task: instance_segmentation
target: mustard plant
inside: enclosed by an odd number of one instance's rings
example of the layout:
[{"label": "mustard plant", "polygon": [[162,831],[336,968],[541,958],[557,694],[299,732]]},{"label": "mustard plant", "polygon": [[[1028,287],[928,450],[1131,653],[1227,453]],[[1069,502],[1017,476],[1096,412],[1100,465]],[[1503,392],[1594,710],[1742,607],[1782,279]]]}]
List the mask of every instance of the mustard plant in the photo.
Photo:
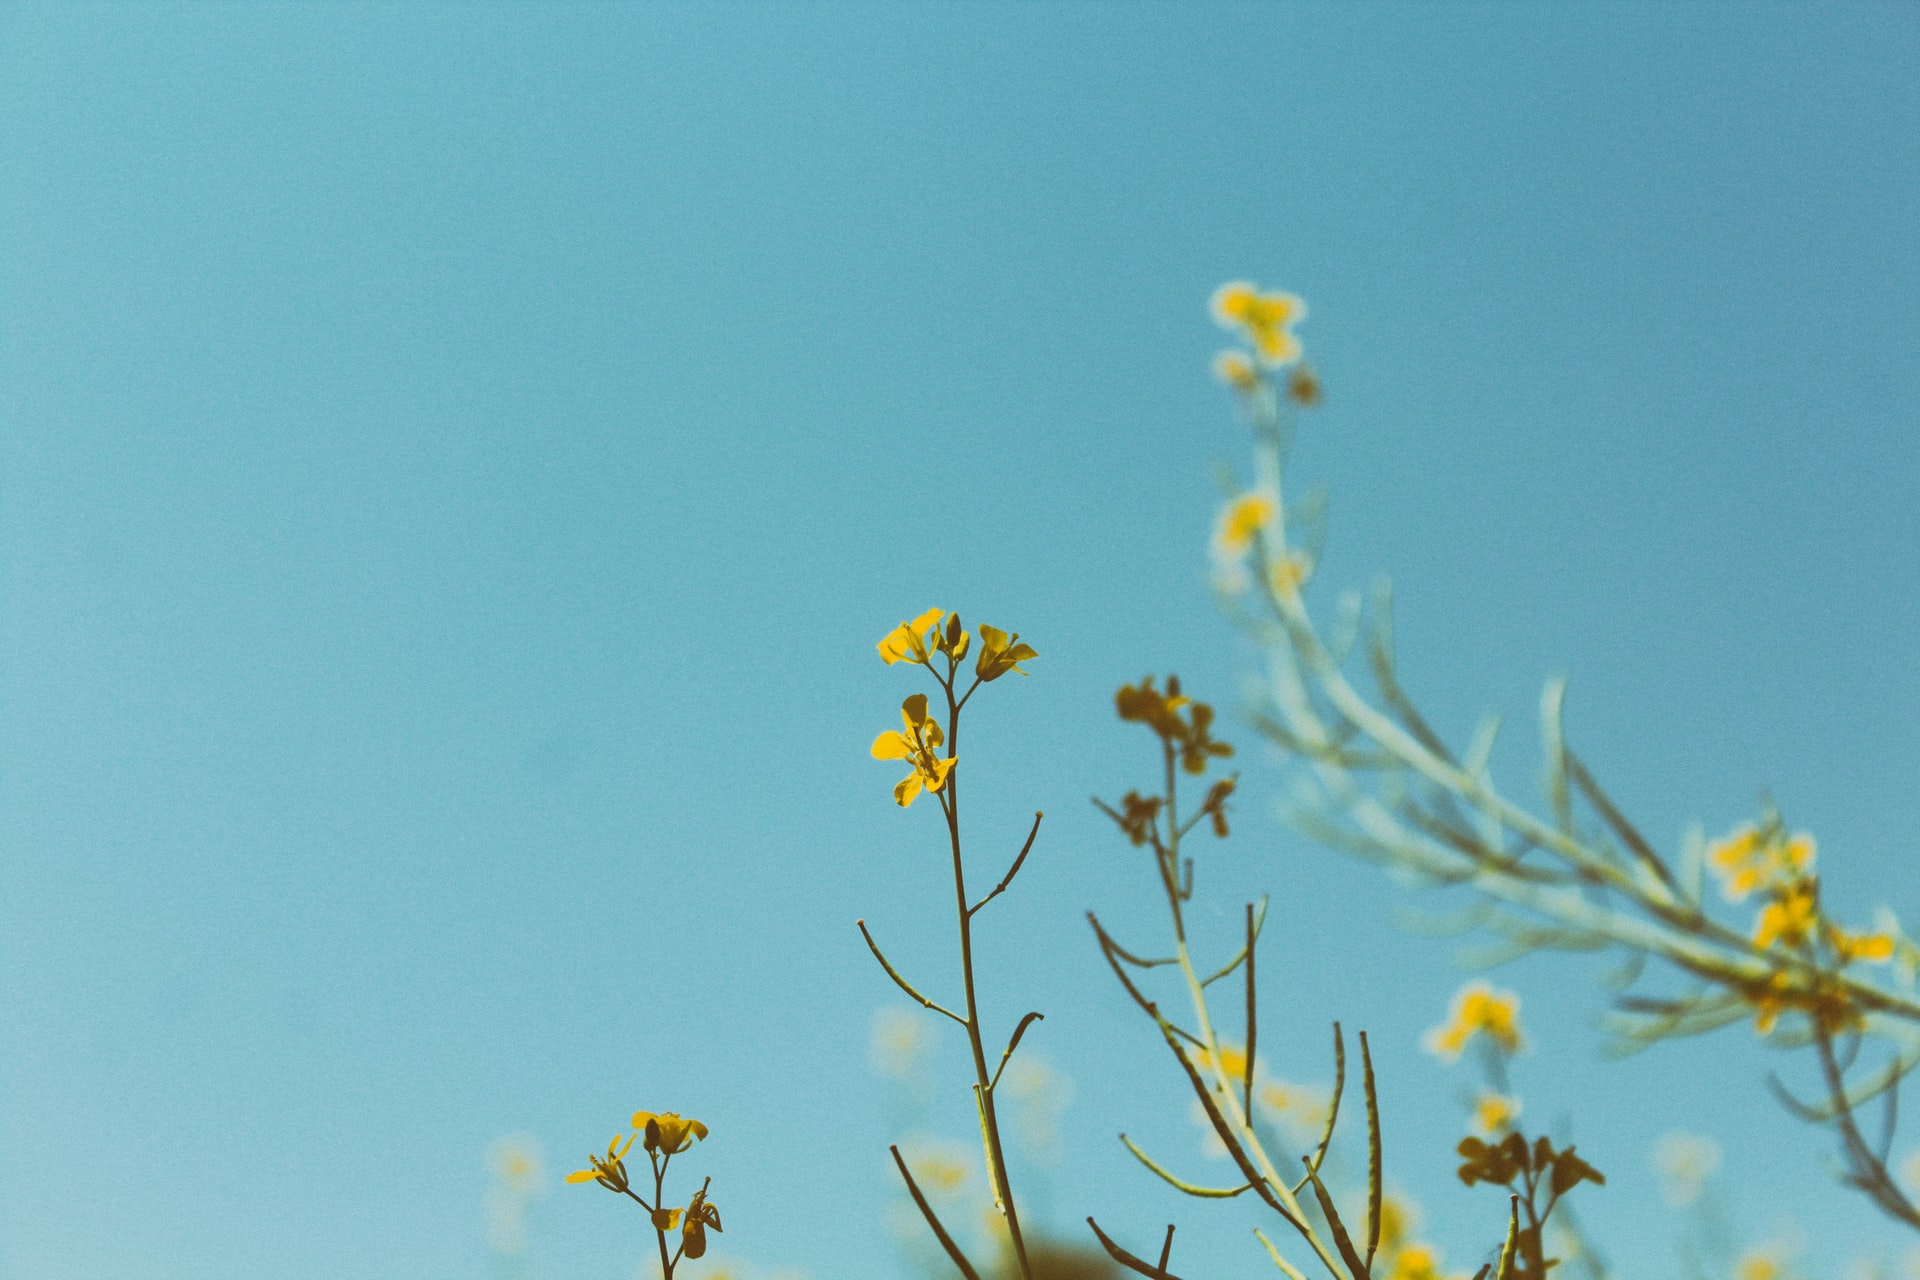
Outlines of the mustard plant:
[{"label": "mustard plant", "polygon": [[[1262,1123],[1257,1103],[1277,1111],[1289,1105],[1288,1091],[1260,1088],[1257,956],[1267,903],[1244,903],[1241,945],[1216,969],[1195,964],[1186,911],[1195,894],[1195,862],[1184,843],[1203,823],[1218,840],[1229,837],[1228,803],[1237,786],[1234,776],[1205,779],[1216,760],[1233,756],[1233,747],[1213,737],[1214,709],[1186,695],[1177,677],[1168,676],[1163,690],[1151,676],[1117,691],[1116,708],[1122,720],[1145,725],[1158,739],[1161,791],[1129,791],[1117,805],[1094,801],[1133,846],[1148,851],[1171,926],[1171,955],[1145,955],[1124,946],[1092,911],[1088,916],[1101,952],[1127,995],[1151,1019],[1242,1180],[1237,1186],[1203,1186],[1171,1171],[1123,1132],[1120,1142],[1152,1173],[1186,1195],[1205,1200],[1234,1199],[1251,1191],[1300,1238],[1333,1280],[1435,1280],[1438,1250],[1409,1236],[1406,1212],[1385,1193],[1381,1114],[1367,1035],[1359,1035],[1367,1169],[1364,1207],[1358,1215],[1343,1215],[1329,1182],[1329,1165],[1347,1082],[1345,1041],[1339,1024],[1333,1025],[1334,1084],[1316,1142],[1292,1154],[1271,1127]],[[1559,1197],[1581,1180],[1602,1180],[1578,1156],[1534,1144],[1517,1157],[1503,1145],[1492,1158],[1468,1160],[1473,1177],[1510,1188],[1507,1233],[1497,1259],[1483,1266],[1476,1280],[1537,1280],[1546,1274],[1541,1232]],[[1518,1043],[1517,1007],[1481,997],[1442,1033],[1456,1053],[1478,1034]],[[1239,974],[1243,1033],[1238,1043],[1225,1039],[1208,990]],[[1169,1016],[1146,989],[1154,970],[1175,972],[1192,1018],[1188,1026]],[[1157,1267],[1123,1251],[1090,1217],[1088,1223],[1114,1256],[1142,1274],[1169,1280],[1164,1252]],[[1254,1233],[1277,1268],[1291,1280],[1306,1278],[1261,1228]],[[1190,814],[1180,807],[1181,777],[1197,777],[1206,787]],[[1287,1155],[1300,1170],[1280,1173]]]},{"label": "mustard plant", "polygon": [[[1613,952],[1623,960],[1611,1027],[1622,1051],[1747,1020],[1777,1048],[1812,1050],[1818,1094],[1803,1100],[1774,1078],[1772,1089],[1792,1114],[1836,1131],[1846,1181],[1893,1219],[1920,1230],[1920,1210],[1888,1170],[1899,1082],[1920,1063],[1920,950],[1884,909],[1871,929],[1848,928],[1822,907],[1812,837],[1790,830],[1769,803],[1758,820],[1711,844],[1695,829],[1671,857],[1634,826],[1569,742],[1563,718],[1566,680],[1548,680],[1538,707],[1545,782],[1542,806],[1525,805],[1496,785],[1490,763],[1502,721],[1490,714],[1462,748],[1443,741],[1402,685],[1396,670],[1390,590],[1383,579],[1369,609],[1355,591],[1342,595],[1329,629],[1306,599],[1320,544],[1319,508],[1311,501],[1290,509],[1282,476],[1299,414],[1321,402],[1320,382],[1303,364],[1291,327],[1306,314],[1299,299],[1234,282],[1214,294],[1214,318],[1244,342],[1216,357],[1214,371],[1235,394],[1252,430],[1252,482],[1221,510],[1213,542],[1217,592],[1223,607],[1263,651],[1264,678],[1250,718],[1265,736],[1303,765],[1310,797],[1297,819],[1313,839],[1435,887],[1461,886],[1474,902],[1459,924],[1496,935],[1490,963],[1542,948]],[[1709,874],[1728,903],[1760,902],[1749,925],[1730,921],[1708,901]],[[1879,1131],[1870,1138],[1859,1108],[1878,1097],[1885,1106]],[[1371,679],[1371,697],[1348,676],[1348,659],[1356,648]],[[1653,990],[1640,988],[1653,961],[1673,980]]]},{"label": "mustard plant", "polygon": [[[982,624],[976,636],[964,627],[958,614],[932,608],[888,633],[877,646],[886,665],[918,666],[928,672],[945,704],[944,724],[924,691],[911,694],[901,704],[902,729],[880,733],[870,748],[875,759],[903,761],[911,772],[894,787],[894,800],[904,810],[925,793],[936,798],[944,822],[952,872],[964,1014],[925,996],[886,958],[863,919],[855,922],[876,960],[896,985],[924,1009],[952,1020],[966,1032],[974,1073],[973,1094],[994,1205],[1004,1224],[1014,1269],[1022,1280],[1033,1280],[1034,1273],[1009,1176],[996,1098],[1000,1079],[1028,1028],[1043,1015],[1031,1011],[1017,1023],[991,1071],[976,982],[972,926],[975,916],[1010,886],[1033,847],[1043,815],[1037,812],[1023,845],[996,886],[976,901],[970,901],[963,852],[958,745],[962,712],[977,691],[1010,673],[1028,674],[1020,665],[1039,655],[1018,636]],[[966,1280],[979,1280],[979,1272],[938,1216],[897,1145],[890,1150],[902,1180],[935,1237]],[[970,673],[962,668],[970,651],[975,656]]]}]

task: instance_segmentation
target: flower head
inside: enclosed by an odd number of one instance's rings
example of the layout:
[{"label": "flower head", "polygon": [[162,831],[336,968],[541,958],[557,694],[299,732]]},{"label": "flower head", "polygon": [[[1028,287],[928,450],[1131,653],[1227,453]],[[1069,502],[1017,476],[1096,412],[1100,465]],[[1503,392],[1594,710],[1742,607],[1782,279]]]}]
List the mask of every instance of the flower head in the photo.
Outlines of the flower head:
[{"label": "flower head", "polygon": [[706,1199],[707,1188],[704,1184],[702,1189],[696,1192],[686,1210],[681,1225],[683,1254],[688,1258],[697,1259],[703,1256],[707,1247],[705,1231],[709,1227],[718,1232],[723,1230],[716,1207]]},{"label": "flower head", "polygon": [[628,1186],[628,1177],[623,1158],[632,1145],[637,1135],[629,1134],[624,1136],[616,1134],[610,1142],[605,1156],[589,1155],[590,1168],[567,1174],[566,1180],[569,1184],[595,1181],[611,1190],[624,1193]]},{"label": "flower head", "polygon": [[1817,904],[1817,884],[1811,880],[1799,879],[1774,892],[1772,899],[1763,906],[1757,919],[1753,939],[1755,947],[1764,949],[1776,946],[1803,947],[1814,937],[1820,922]]},{"label": "flower head", "polygon": [[708,1128],[701,1122],[672,1113],[653,1113],[641,1111],[633,1115],[634,1128],[645,1135],[644,1148],[651,1153],[674,1155],[688,1150],[696,1140],[703,1140],[708,1134]]},{"label": "flower head", "polygon": [[1769,814],[1763,825],[1746,824],[1710,846],[1707,863],[1722,880],[1722,892],[1729,901],[1740,902],[1757,890],[1765,890],[1808,876],[1818,851],[1813,837],[1803,832],[1788,836],[1777,815]]},{"label": "flower head", "polygon": [[1499,991],[1482,981],[1473,981],[1461,988],[1453,998],[1447,1022],[1430,1030],[1423,1039],[1423,1047],[1446,1061],[1455,1061],[1475,1037],[1480,1036],[1498,1051],[1511,1054],[1516,1052],[1524,1045],[1518,1015],[1520,999],[1516,993]]},{"label": "flower head", "polygon": [[880,733],[871,747],[871,755],[878,760],[901,759],[911,763],[914,772],[897,784],[894,790],[894,798],[901,807],[909,807],[923,789],[933,792],[940,791],[957,761],[957,757],[940,757],[937,752],[946,739],[938,723],[928,715],[926,694],[913,694],[904,700],[902,707],[903,730]]},{"label": "flower head", "polygon": [[1261,386],[1262,376],[1257,366],[1244,352],[1237,350],[1227,350],[1217,354],[1212,363],[1212,370],[1219,380],[1243,394],[1251,394]]},{"label": "flower head", "polygon": [[1263,362],[1269,366],[1280,366],[1298,359],[1301,353],[1300,343],[1291,330],[1307,315],[1306,305],[1299,297],[1286,293],[1261,293],[1249,282],[1235,281],[1220,286],[1211,297],[1211,309],[1216,321],[1224,327],[1237,329],[1243,332]]},{"label": "flower head", "polygon": [[1278,509],[1276,501],[1270,494],[1256,491],[1241,495],[1222,508],[1217,518],[1213,542],[1216,559],[1235,562],[1250,553],[1259,532],[1274,521]]},{"label": "flower head", "polygon": [[1030,674],[1019,667],[1018,663],[1037,657],[1037,653],[1030,645],[1020,642],[1018,633],[1008,634],[984,623],[979,629],[981,648],[976,660],[976,675],[982,682],[990,682],[1009,672],[1016,672],[1024,676]]},{"label": "flower head", "polygon": [[1522,1100],[1517,1097],[1484,1091],[1476,1100],[1474,1110],[1474,1131],[1485,1136],[1496,1136],[1511,1128],[1523,1109]]},{"label": "flower head", "polygon": [[[937,625],[947,612],[937,608],[927,610],[917,618],[902,623],[881,640],[877,646],[883,661],[890,665],[903,661],[923,665],[928,663],[934,646],[938,643]],[[929,634],[935,637],[930,643]]]}]

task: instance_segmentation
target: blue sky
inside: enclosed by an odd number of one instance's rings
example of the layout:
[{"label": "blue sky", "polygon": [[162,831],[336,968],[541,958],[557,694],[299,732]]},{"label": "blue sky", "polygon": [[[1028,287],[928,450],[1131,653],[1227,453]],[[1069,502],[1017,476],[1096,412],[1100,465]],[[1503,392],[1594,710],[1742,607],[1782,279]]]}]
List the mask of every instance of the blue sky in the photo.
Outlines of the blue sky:
[{"label": "blue sky", "polygon": [[[1138,1236],[1177,1216],[1194,1271],[1250,1275],[1263,1266],[1242,1213],[1168,1199],[1111,1139],[1124,1126],[1201,1165],[1176,1079],[1096,961],[1085,909],[1151,929],[1150,880],[1083,800],[1147,781],[1145,744],[1110,718],[1115,685],[1172,668],[1228,708],[1252,662],[1205,594],[1214,464],[1245,453],[1231,406],[1209,379],[1208,291],[1243,275],[1309,298],[1303,337],[1330,390],[1294,468],[1333,501],[1327,587],[1395,575],[1405,678],[1453,735],[1496,705],[1527,721],[1542,677],[1569,674],[1571,732],[1628,808],[1670,847],[1688,821],[1732,827],[1765,787],[1820,840],[1829,900],[1854,919],[1882,900],[1914,920],[1920,423],[1920,21],[1909,6],[1248,6],[10,6],[0,17],[0,591],[0,1267],[26,1277],[484,1275],[486,1148],[502,1132],[531,1132],[564,1171],[638,1106],[701,1116],[730,1253],[821,1277],[904,1273],[886,1228],[892,1115],[866,1063],[869,1017],[892,998],[851,924],[863,915],[916,974],[952,964],[934,814],[896,811],[867,745],[912,685],[871,647],[896,620],[934,604],[1026,633],[1044,657],[979,712],[968,802],[988,865],[1048,809],[1038,852],[983,939],[990,1017],[1048,1012],[1029,1040],[1078,1082],[1045,1212],[1063,1232],[1090,1211]],[[1398,929],[1390,882],[1308,844],[1272,816],[1286,773],[1240,730],[1248,788],[1237,835],[1201,872],[1224,931],[1245,894],[1276,894],[1265,1039],[1278,1071],[1322,1079],[1326,1022],[1370,1027],[1380,1051],[1391,1160],[1458,1261],[1492,1231],[1499,1205],[1450,1187],[1456,1079],[1416,1047],[1461,978],[1448,944]],[[1588,1220],[1634,1274],[1679,1274],[1647,1151],[1671,1128],[1718,1137],[1743,1239],[1795,1217],[1817,1275],[1901,1237],[1827,1179],[1827,1139],[1777,1112],[1748,1032],[1601,1063],[1596,965],[1549,960],[1510,969],[1539,1047],[1520,1068],[1532,1115],[1562,1117],[1610,1179]],[[533,1207],[531,1275],[633,1275],[639,1223],[595,1190],[565,1187]],[[935,1128],[964,1139],[973,1121],[950,1036]]]}]

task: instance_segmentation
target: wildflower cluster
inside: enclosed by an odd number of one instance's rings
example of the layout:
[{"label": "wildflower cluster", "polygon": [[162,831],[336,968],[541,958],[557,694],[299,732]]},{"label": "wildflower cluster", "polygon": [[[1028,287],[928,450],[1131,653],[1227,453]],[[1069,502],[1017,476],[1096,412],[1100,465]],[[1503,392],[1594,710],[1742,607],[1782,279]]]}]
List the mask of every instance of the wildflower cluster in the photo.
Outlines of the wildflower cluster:
[{"label": "wildflower cluster", "polygon": [[[1894,1218],[1920,1230],[1920,1211],[1885,1166],[1895,1108],[1877,1140],[1862,1134],[1854,1108],[1894,1089],[1920,1062],[1920,951],[1885,913],[1872,930],[1847,929],[1823,913],[1812,838],[1786,830],[1772,813],[1708,848],[1694,838],[1671,860],[1629,820],[1567,741],[1564,680],[1549,681],[1539,704],[1546,804],[1536,810],[1495,786],[1491,766],[1502,722],[1490,715],[1463,746],[1444,741],[1399,682],[1389,592],[1383,582],[1369,610],[1355,594],[1343,599],[1337,627],[1322,629],[1303,591],[1318,556],[1318,507],[1290,510],[1282,478],[1297,411],[1318,401],[1318,390],[1281,392],[1275,377],[1301,354],[1291,328],[1305,313],[1298,300],[1235,281],[1215,293],[1212,315],[1248,345],[1217,357],[1214,369],[1235,392],[1252,428],[1252,481],[1221,508],[1211,551],[1222,606],[1265,651],[1265,679],[1250,716],[1269,740],[1302,762],[1315,799],[1301,817],[1306,832],[1328,846],[1392,867],[1407,880],[1474,895],[1476,906],[1461,919],[1501,940],[1487,958],[1499,961],[1542,948],[1620,951],[1636,981],[1658,960],[1690,986],[1667,994],[1631,990],[1617,998],[1611,1025],[1627,1049],[1750,1019],[1781,1048],[1813,1047],[1821,1097],[1790,1103],[1795,1115],[1834,1127],[1846,1162],[1845,1180]],[[1469,1000],[1436,1036],[1435,1050],[1456,1057],[1471,1040],[1499,1041],[1498,1008]],[[1730,926],[1709,909],[1701,883],[1710,869],[1731,901],[1759,900],[1750,928]],[[1519,1102],[1498,1088],[1475,1104],[1489,1138],[1512,1126]],[[1364,693],[1345,669],[1358,652],[1373,687]],[[1867,1035],[1883,1041],[1887,1055],[1858,1053]],[[1891,961],[1893,980],[1877,977],[1870,966]]]},{"label": "wildflower cluster", "polygon": [[[685,1153],[709,1134],[705,1123],[673,1113],[637,1112],[632,1116],[633,1133],[617,1133],[609,1143],[605,1155],[589,1155],[589,1168],[567,1174],[567,1183],[594,1183],[633,1200],[646,1210],[657,1239],[663,1280],[671,1280],[676,1266],[683,1259],[699,1259],[707,1253],[707,1230],[722,1231],[719,1211],[709,1198],[710,1178],[705,1180],[685,1207],[669,1207],[665,1202],[665,1180],[672,1157]],[[650,1162],[653,1186],[650,1200],[634,1190],[625,1159],[637,1140]],[[678,1246],[669,1250],[669,1233],[679,1234]]]},{"label": "wildflower cluster", "polygon": [[[1120,1140],[1149,1171],[1180,1191],[1202,1199],[1233,1198],[1251,1192],[1295,1232],[1336,1280],[1439,1280],[1440,1251],[1411,1237],[1408,1208],[1384,1190],[1380,1115],[1367,1036],[1360,1036],[1367,1159],[1366,1203],[1343,1215],[1328,1184],[1335,1172],[1330,1163],[1346,1081],[1345,1045],[1338,1023],[1334,1028],[1335,1084],[1326,1096],[1269,1078],[1257,1052],[1256,950],[1265,917],[1265,904],[1245,904],[1243,942],[1225,964],[1208,973],[1196,967],[1188,938],[1187,907],[1194,894],[1193,860],[1182,852],[1183,840],[1206,818],[1217,836],[1227,836],[1226,804],[1235,789],[1232,777],[1215,780],[1193,812],[1182,816],[1178,785],[1182,775],[1203,775],[1232,749],[1212,737],[1213,709],[1186,696],[1175,676],[1162,689],[1149,677],[1118,690],[1115,706],[1122,720],[1145,725],[1159,741],[1163,790],[1157,794],[1127,793],[1118,806],[1095,800],[1133,846],[1150,848],[1172,927],[1172,954],[1146,957],[1125,946],[1090,912],[1097,942],[1121,986],[1153,1023],[1180,1067],[1211,1140],[1235,1164],[1242,1180],[1238,1186],[1202,1186],[1173,1173],[1123,1133]],[[1456,1035],[1462,1045],[1480,1034],[1519,1043],[1513,1006],[1484,998],[1467,1011]],[[1244,1038],[1236,1042],[1221,1037],[1207,989],[1238,973],[1244,986]],[[1174,1021],[1144,989],[1151,971],[1165,967],[1178,971],[1193,1014],[1189,1026]],[[1517,1219],[1509,1214],[1508,1235],[1498,1273],[1490,1262],[1481,1272],[1509,1280],[1518,1273]],[[1158,1268],[1125,1252],[1094,1224],[1094,1229],[1114,1257],[1142,1274],[1165,1280],[1165,1253]],[[1296,1280],[1302,1275],[1263,1232],[1255,1232],[1278,1268]],[[1282,1161],[1300,1166],[1297,1174],[1282,1176]],[[1303,1138],[1299,1150],[1287,1149],[1295,1132]],[[1276,1133],[1268,1120],[1292,1121]]]}]

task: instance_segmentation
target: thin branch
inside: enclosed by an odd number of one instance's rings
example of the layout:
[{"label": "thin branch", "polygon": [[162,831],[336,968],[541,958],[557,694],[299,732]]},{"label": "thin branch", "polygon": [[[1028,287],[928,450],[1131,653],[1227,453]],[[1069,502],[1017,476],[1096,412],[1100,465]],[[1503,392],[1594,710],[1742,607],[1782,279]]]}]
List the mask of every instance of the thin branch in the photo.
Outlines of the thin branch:
[{"label": "thin branch", "polygon": [[1381,1234],[1383,1186],[1382,1138],[1375,1077],[1371,1062],[1367,1033],[1359,1032],[1363,1066],[1363,1083],[1368,1125],[1368,1240],[1366,1256],[1366,1266],[1370,1272]]},{"label": "thin branch", "polygon": [[900,1173],[913,1199],[941,1245],[966,1280],[980,1280],[980,1276],[939,1220],[934,1210],[914,1180],[896,1144],[890,1150]]},{"label": "thin branch", "polygon": [[1043,1020],[1044,1015],[1038,1012],[1029,1012],[1022,1019],[1012,1035],[988,1087],[989,1091],[997,1087],[999,1079],[1017,1046],[1027,1029],[1034,1021]]},{"label": "thin branch", "polygon": [[1257,1045],[1257,1031],[1255,962],[1257,930],[1253,903],[1246,903],[1246,930],[1245,954],[1246,962],[1246,1039],[1243,1069],[1243,1083],[1244,1113],[1250,1120],[1253,1114],[1252,1089],[1254,1080]]},{"label": "thin branch", "polygon": [[1043,816],[1042,812],[1036,812],[1032,828],[1018,855],[1005,875],[996,887],[987,895],[968,910],[969,917],[979,912],[989,902],[1006,890],[1020,869],[1033,846]]},{"label": "thin branch", "polygon": [[1146,1167],[1169,1184],[1185,1194],[1201,1198],[1234,1198],[1253,1188],[1250,1182],[1232,1189],[1204,1187],[1189,1183],[1172,1174],[1148,1155],[1123,1132],[1119,1138],[1130,1152]]},{"label": "thin branch", "polygon": [[[1162,1267],[1157,1267],[1135,1256],[1116,1243],[1101,1229],[1090,1215],[1087,1222],[1106,1251],[1114,1260],[1130,1270],[1157,1280],[1181,1280]],[[1168,1238],[1170,1243],[1171,1231]]]},{"label": "thin branch", "polygon": [[1253,1232],[1265,1248],[1274,1264],[1291,1280],[1305,1280],[1303,1274],[1283,1257],[1268,1237],[1258,1227]]},{"label": "thin branch", "polygon": [[856,922],[873,955],[893,981],[907,994],[926,1008],[945,1015],[964,1027],[968,1025],[966,1019],[925,996],[913,987],[891,964],[877,946],[862,919]]}]

